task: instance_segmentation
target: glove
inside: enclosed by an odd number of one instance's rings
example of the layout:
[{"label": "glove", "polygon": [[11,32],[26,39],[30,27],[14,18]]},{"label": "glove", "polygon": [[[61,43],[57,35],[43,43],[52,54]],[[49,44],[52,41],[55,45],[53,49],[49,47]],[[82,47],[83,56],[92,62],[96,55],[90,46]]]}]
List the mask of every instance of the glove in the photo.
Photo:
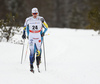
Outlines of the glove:
[{"label": "glove", "polygon": [[42,33],[41,36],[42,38],[44,35],[44,33]]},{"label": "glove", "polygon": [[44,18],[39,19],[43,22],[42,23],[44,22]]},{"label": "glove", "polygon": [[26,39],[26,35],[24,33],[22,36],[23,39]]}]

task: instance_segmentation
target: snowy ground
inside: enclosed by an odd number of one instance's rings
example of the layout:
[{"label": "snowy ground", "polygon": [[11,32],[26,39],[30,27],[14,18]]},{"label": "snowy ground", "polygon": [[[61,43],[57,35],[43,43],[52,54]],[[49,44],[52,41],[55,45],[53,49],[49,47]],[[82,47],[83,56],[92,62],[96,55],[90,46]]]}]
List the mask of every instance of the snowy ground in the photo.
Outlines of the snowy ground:
[{"label": "snowy ground", "polygon": [[100,84],[100,42],[100,37],[95,31],[91,30],[84,30],[66,29],[59,29],[53,28],[55,29],[49,29],[47,33],[51,33],[49,34],[51,35],[45,36],[45,45],[46,57],[47,67],[47,71],[45,71],[44,66],[43,53],[42,56],[42,62],[40,66],[41,73],[38,73],[37,70],[35,62],[34,64],[35,68],[35,72],[34,74],[29,71],[29,52],[28,52],[25,60],[25,57],[27,45],[27,40],[25,43],[25,48],[23,62],[21,65],[21,59],[22,47],[24,46],[17,44],[8,43],[2,42],[0,44],[0,84]]}]

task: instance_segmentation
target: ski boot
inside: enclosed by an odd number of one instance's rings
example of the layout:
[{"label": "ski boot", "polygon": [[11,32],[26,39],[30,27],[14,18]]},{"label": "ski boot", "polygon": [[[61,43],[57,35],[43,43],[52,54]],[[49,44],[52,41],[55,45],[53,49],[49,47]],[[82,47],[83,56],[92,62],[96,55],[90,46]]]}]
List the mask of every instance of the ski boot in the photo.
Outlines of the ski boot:
[{"label": "ski boot", "polygon": [[30,71],[34,73],[33,67],[34,69],[33,65],[30,65]]},{"label": "ski boot", "polygon": [[39,65],[37,65],[38,72],[40,73]]}]

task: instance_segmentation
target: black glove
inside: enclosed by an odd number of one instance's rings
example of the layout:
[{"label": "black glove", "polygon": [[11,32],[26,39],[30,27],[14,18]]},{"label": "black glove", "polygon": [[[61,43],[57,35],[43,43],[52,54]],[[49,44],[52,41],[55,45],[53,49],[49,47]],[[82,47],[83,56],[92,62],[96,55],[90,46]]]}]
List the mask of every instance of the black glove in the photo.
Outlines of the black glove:
[{"label": "black glove", "polygon": [[42,33],[41,36],[42,38],[44,35],[44,33]]},{"label": "black glove", "polygon": [[43,22],[42,23],[44,22],[44,18],[39,19]]},{"label": "black glove", "polygon": [[26,35],[24,33],[22,36],[23,39],[26,39]]}]

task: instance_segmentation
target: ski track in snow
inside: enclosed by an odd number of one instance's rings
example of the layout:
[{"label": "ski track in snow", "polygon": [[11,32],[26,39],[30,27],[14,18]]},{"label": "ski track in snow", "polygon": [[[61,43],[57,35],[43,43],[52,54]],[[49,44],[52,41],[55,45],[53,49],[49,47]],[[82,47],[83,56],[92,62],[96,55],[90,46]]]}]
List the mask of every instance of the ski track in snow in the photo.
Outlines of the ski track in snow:
[{"label": "ski track in snow", "polygon": [[51,35],[45,36],[44,40],[45,42],[45,46],[47,71],[45,71],[44,62],[44,55],[42,51],[42,62],[40,66],[40,73],[38,73],[36,65],[36,63],[34,63],[35,74],[34,72],[34,74],[29,71],[30,67],[29,66],[29,49],[26,58],[25,60],[25,57],[26,49],[28,41],[26,39],[25,45],[23,59],[23,63],[21,64],[22,47],[24,47],[21,45],[3,42],[0,43],[0,84],[100,84],[100,80],[99,82],[100,76],[100,37],[95,31],[91,30],[86,30],[78,29],[80,30],[72,29],[61,29],[53,28],[49,29],[47,33],[51,33],[49,34]]}]

